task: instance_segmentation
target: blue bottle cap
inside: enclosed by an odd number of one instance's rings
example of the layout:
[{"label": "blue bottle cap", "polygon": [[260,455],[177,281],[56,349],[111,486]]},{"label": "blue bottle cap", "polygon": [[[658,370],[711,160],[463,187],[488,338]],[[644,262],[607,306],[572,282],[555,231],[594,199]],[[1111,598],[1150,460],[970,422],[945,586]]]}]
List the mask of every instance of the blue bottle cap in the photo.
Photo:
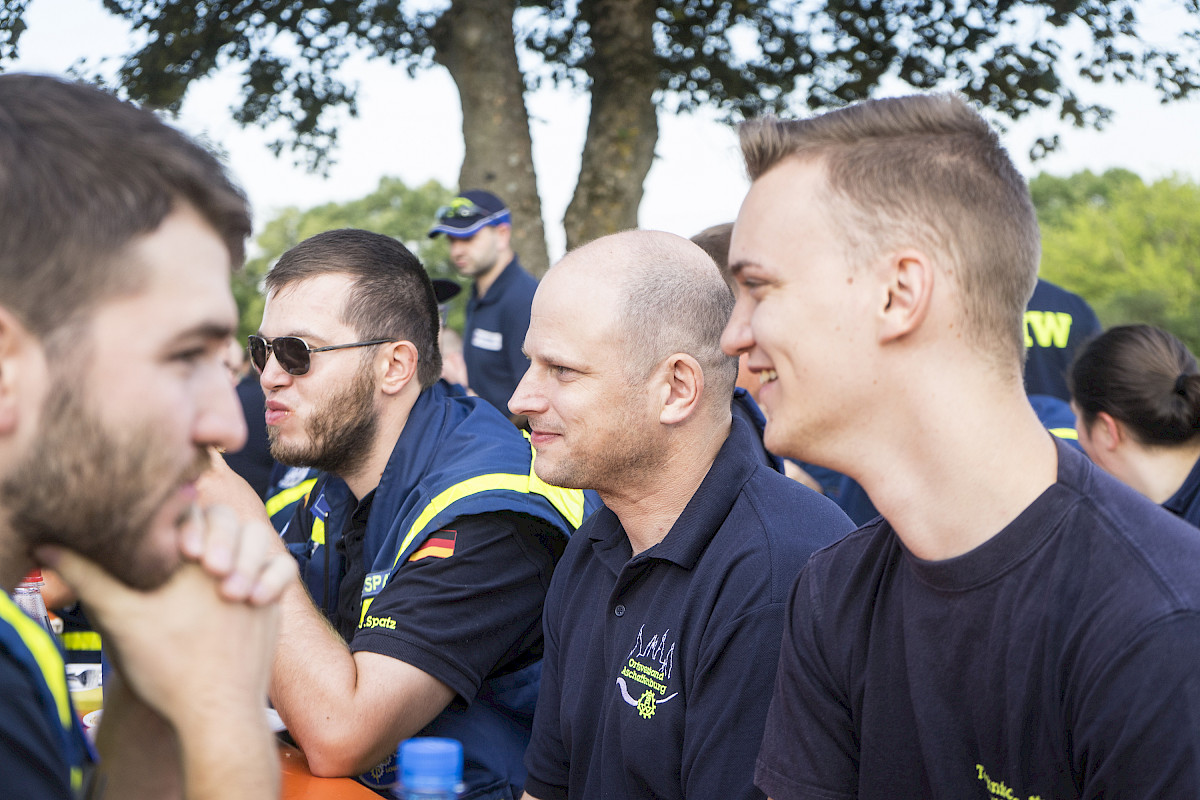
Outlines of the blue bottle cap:
[{"label": "blue bottle cap", "polygon": [[461,743],[454,739],[430,737],[417,737],[402,742],[399,749],[401,784],[408,791],[457,791],[462,781],[463,755]]}]

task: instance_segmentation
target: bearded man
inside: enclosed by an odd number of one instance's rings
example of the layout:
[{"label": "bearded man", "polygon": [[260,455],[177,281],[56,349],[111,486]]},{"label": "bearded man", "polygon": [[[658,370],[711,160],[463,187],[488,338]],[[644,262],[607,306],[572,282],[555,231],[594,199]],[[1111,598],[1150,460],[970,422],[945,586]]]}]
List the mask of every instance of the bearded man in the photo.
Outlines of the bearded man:
[{"label": "bearded man", "polygon": [[[227,511],[200,508],[198,483],[214,448],[240,448],[247,433],[222,359],[238,318],[229,286],[230,269],[240,265],[251,224],[244,196],[212,155],[152,115],[93,88],[40,75],[0,75],[0,337],[0,773],[3,796],[37,798],[259,798],[276,796],[280,780],[274,740],[262,710],[273,643],[276,594],[296,568],[260,544],[270,529],[240,528]],[[54,567],[83,603],[115,669],[105,678],[105,709],[95,754],[85,738],[68,694],[62,656],[48,633],[7,598],[22,576],[33,567]]]},{"label": "bearded man", "polygon": [[260,334],[250,337],[250,356],[261,377],[273,457],[284,464],[317,467],[324,473],[284,530],[283,540],[299,561],[302,579],[284,593],[283,626],[272,679],[271,699],[317,776],[357,776],[370,786],[385,786],[393,780],[390,761],[400,740],[419,734],[450,736],[464,742],[469,797],[518,797],[542,657],[541,609],[550,577],[570,534],[583,518],[583,494],[547,486],[532,471],[532,447],[497,409],[440,381],[439,318],[434,290],[421,264],[403,245],[390,237],[359,230],[337,230],[314,236],[284,254],[266,278],[267,297]]}]

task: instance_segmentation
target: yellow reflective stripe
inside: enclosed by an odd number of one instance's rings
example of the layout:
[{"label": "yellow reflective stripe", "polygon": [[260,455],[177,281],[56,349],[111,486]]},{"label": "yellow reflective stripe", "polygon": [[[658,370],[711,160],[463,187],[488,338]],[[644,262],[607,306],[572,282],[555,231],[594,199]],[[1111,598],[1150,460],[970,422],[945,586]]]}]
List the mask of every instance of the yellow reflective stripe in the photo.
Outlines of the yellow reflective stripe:
[{"label": "yellow reflective stripe", "polygon": [[[561,512],[575,530],[582,524],[584,518],[585,502],[584,492],[577,489],[567,489],[549,484],[540,479],[535,470],[534,466],[537,455],[536,449],[531,446],[530,491],[546,497],[556,509]],[[521,431],[527,441],[531,441],[531,434],[527,431]]]},{"label": "yellow reflective stripe", "polygon": [[60,722],[65,730],[72,730],[73,720],[66,681],[65,667],[61,654],[48,632],[16,606],[8,596],[0,591],[0,618],[9,623],[17,632],[34,657],[53,696],[59,716]]},{"label": "yellow reflective stripe", "polygon": [[551,486],[537,478],[531,468],[531,473],[526,475],[499,473],[486,474],[467,479],[448,488],[432,499],[411,526],[397,550],[393,565],[393,570],[399,562],[400,557],[428,522],[454,503],[469,496],[492,490],[505,490],[528,494],[532,493],[542,495],[576,527],[582,522],[583,496],[579,490],[569,490]]},{"label": "yellow reflective stripe", "polygon": [[529,491],[547,498],[550,502],[567,520],[573,529],[578,527],[582,524],[584,515],[584,495],[582,491],[577,489],[568,489],[549,484],[541,480],[531,468],[530,477]]},{"label": "yellow reflective stripe", "polygon": [[325,523],[323,519],[318,518],[314,518],[311,530],[310,540],[319,545],[325,545]]},{"label": "yellow reflective stripe", "polygon": [[1049,431],[1055,436],[1062,439],[1074,440],[1078,440],[1078,431],[1074,428],[1050,428]]},{"label": "yellow reflective stripe", "polygon": [[358,625],[359,628],[362,628],[364,622],[368,611],[373,601],[373,597],[363,598],[362,608]]},{"label": "yellow reflective stripe", "polygon": [[317,478],[310,478],[293,487],[281,491],[266,500],[265,507],[269,516],[273,516],[281,510],[307,495],[316,482]]},{"label": "yellow reflective stripe", "polygon": [[69,651],[96,651],[101,649],[101,637],[99,633],[92,631],[71,631],[62,633],[61,638],[65,649]]}]

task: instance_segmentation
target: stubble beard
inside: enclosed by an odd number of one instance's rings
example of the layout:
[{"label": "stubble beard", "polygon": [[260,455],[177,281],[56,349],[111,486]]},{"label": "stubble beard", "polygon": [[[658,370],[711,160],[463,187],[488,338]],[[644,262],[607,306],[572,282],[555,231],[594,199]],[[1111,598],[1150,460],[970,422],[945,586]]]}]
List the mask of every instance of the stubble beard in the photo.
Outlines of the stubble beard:
[{"label": "stubble beard", "polygon": [[[539,457],[535,462],[538,477],[550,485],[578,489],[591,489],[601,493],[623,493],[650,477],[659,468],[658,448],[651,438],[643,436],[629,428],[618,428],[618,435],[608,437],[586,452],[564,452],[561,458],[551,461]],[[564,435],[559,446],[568,445]],[[631,414],[636,413],[632,407],[626,410]]]},{"label": "stubble beard", "polygon": [[326,398],[305,423],[305,442],[290,444],[281,440],[277,427],[268,427],[271,456],[277,461],[287,466],[308,467],[341,476],[354,472],[367,458],[378,428],[378,415],[374,406],[375,384],[370,369],[363,366],[344,389]]},{"label": "stubble beard", "polygon": [[[151,541],[156,515],[183,485],[194,481],[210,466],[207,452],[197,447],[191,461],[181,469],[166,451],[164,444],[147,425],[119,433],[107,428],[88,408],[81,391],[64,386],[48,398],[43,408],[41,426],[28,456],[0,484],[0,500],[8,514],[8,524],[29,549],[51,543],[78,552],[127,585],[140,590],[155,589],[167,580],[181,561],[177,545],[157,549]],[[171,521],[177,529],[183,519]]]}]

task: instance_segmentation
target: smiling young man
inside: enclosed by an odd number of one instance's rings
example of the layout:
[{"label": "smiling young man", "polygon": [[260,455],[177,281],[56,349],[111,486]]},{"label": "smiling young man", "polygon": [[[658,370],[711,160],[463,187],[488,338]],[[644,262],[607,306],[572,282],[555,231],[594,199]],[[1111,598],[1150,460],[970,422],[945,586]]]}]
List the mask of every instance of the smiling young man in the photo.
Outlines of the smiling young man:
[{"label": "smiling young man", "polygon": [[[213,157],[154,117],[93,88],[38,76],[0,75],[0,354],[0,745],[0,772],[6,796],[33,798],[108,797],[262,798],[277,793],[280,769],[263,710],[276,613],[271,603],[295,566],[260,545],[266,529],[243,533],[226,511],[198,509],[196,483],[216,447],[239,447],[246,430],[221,358],[237,320],[229,283],[231,265],[240,262],[249,223],[245,201]],[[107,686],[96,766],[67,696],[62,659],[47,633],[17,610],[7,595],[30,567],[54,566],[82,600],[114,666]]]},{"label": "smiling young man", "polygon": [[395,779],[393,755],[400,740],[419,734],[457,737],[465,747],[467,789],[471,798],[506,798],[519,793],[525,777],[521,759],[527,743],[542,657],[541,608],[552,571],[583,511],[583,493],[557,489],[536,480],[528,440],[493,407],[440,381],[439,315],[431,282],[417,259],[396,239],[360,230],[337,230],[314,236],[285,253],[266,277],[267,298],[259,336],[251,337],[250,354],[261,375],[272,454],[280,463],[316,467],[324,473],[294,515],[282,537],[301,565],[301,579],[285,593],[283,623],[270,692],[276,707],[317,775],[359,775],[367,784],[385,789]]},{"label": "smiling young man", "polygon": [[920,96],[866,102],[808,120],[751,122],[742,129],[742,146],[752,183],[734,229],[730,258],[739,282],[738,301],[722,341],[727,354],[743,354],[764,380],[760,395],[769,419],[765,441],[775,451],[834,467],[861,482],[883,516],[810,560],[793,591],[777,681],[756,774],[757,784],[775,798],[1195,798],[1200,791],[1200,619],[1200,541],[1194,530],[1106,475],[1041,427],[1022,384],[1023,314],[1038,273],[1039,231],[1025,183],[983,118],[955,96]]},{"label": "smiling young man", "polygon": [[529,798],[757,798],[751,775],[778,654],[787,589],[809,554],[853,527],[831,502],[767,466],[756,429],[741,415],[730,415],[738,362],[720,353],[719,339],[734,299],[713,262],[698,246],[668,233],[633,231],[605,237],[574,251],[550,270],[538,290],[525,346],[531,365],[509,404],[512,412],[529,415],[539,477],[555,484],[596,490],[605,503],[574,535],[550,586],[545,608],[546,659],[527,762]]}]

